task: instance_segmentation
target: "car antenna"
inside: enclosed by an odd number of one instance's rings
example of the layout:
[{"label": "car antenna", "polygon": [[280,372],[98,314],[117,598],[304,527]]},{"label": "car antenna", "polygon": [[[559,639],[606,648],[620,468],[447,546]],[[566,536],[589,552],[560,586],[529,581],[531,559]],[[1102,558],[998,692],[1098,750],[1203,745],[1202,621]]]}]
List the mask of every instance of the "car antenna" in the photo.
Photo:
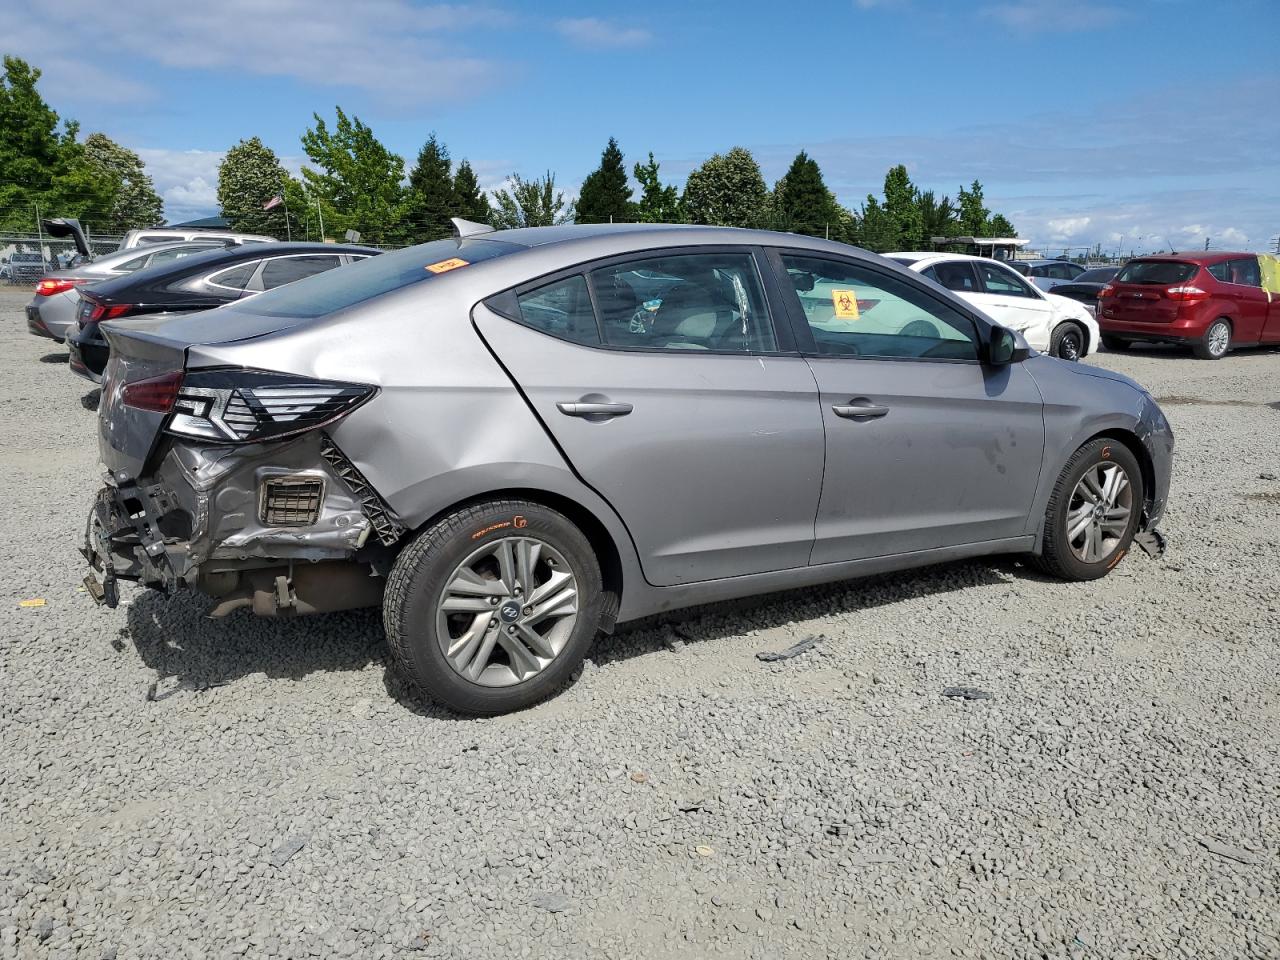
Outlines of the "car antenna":
[{"label": "car antenna", "polygon": [[455,217],[451,218],[456,238],[460,239],[472,236],[494,232],[495,228],[492,226]]}]

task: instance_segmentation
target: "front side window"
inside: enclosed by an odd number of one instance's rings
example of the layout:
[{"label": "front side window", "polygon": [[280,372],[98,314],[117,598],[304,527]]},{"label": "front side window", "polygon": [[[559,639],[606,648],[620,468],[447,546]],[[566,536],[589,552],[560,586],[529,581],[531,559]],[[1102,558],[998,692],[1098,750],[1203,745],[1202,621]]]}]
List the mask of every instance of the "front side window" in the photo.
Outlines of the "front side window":
[{"label": "front side window", "polygon": [[581,275],[576,275],[518,295],[518,300],[522,324],[559,338],[582,344],[599,345],[599,334],[585,278]]},{"label": "front side window", "polygon": [[970,319],[905,282],[850,263],[783,254],[782,263],[815,341],[818,353],[825,355],[884,358],[977,360],[977,334]]},{"label": "front side window", "polygon": [[1004,296],[1011,296],[1032,298],[1036,296],[1025,282],[1015,274],[995,263],[978,263],[978,269],[985,291],[989,294]]},{"label": "front side window", "polygon": [[267,261],[262,269],[261,283],[263,290],[270,290],[334,268],[341,264],[336,255],[311,255],[274,258]]},{"label": "front side window", "polygon": [[618,264],[592,271],[591,281],[599,311],[604,342],[611,346],[641,349],[708,351],[750,354],[776,351],[777,344],[753,256],[749,253],[674,254]]}]

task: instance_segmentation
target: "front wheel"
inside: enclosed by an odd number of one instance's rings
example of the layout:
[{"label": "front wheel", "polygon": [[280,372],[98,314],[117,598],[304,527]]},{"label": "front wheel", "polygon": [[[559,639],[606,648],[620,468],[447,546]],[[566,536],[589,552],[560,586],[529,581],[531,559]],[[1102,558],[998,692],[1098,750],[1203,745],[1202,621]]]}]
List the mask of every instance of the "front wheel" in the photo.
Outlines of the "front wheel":
[{"label": "front wheel", "polygon": [[1042,549],[1035,562],[1043,571],[1061,579],[1082,581],[1101,578],[1117,565],[1127,552],[1136,533],[1144,502],[1143,482],[1140,467],[1134,454],[1119,441],[1103,438],[1080,447],[1065,466],[1051,495],[1046,511]]},{"label": "front wheel", "polygon": [[1051,356],[1074,362],[1080,361],[1085,351],[1085,336],[1083,331],[1076,323],[1061,323],[1054,329],[1051,338],[1049,352]]},{"label": "front wheel", "polygon": [[495,715],[531,706],[559,690],[579,667],[598,629],[602,603],[600,568],[586,536],[561,513],[533,502],[505,500],[478,504],[453,513],[421,533],[398,557],[388,578],[383,616],[392,659],[401,673],[431,697],[458,712],[473,715]]},{"label": "front wheel", "polygon": [[1231,336],[1231,325],[1226,319],[1220,319],[1213,322],[1206,331],[1203,337],[1192,345],[1193,352],[1199,359],[1213,360],[1220,359],[1229,351]]}]

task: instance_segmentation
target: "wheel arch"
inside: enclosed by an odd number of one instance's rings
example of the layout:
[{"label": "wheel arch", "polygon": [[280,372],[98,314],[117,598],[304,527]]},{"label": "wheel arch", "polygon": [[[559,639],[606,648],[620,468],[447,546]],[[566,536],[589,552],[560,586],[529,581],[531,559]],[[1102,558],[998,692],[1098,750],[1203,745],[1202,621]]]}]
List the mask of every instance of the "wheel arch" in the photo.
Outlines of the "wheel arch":
[{"label": "wheel arch", "polygon": [[1093,342],[1089,326],[1080,318],[1072,316],[1064,316],[1054,321],[1050,331],[1050,344],[1052,344],[1054,335],[1059,329],[1068,324],[1075,327],[1080,333],[1083,339],[1081,354],[1082,358],[1097,350],[1098,344]]},{"label": "wheel arch", "polygon": [[1148,450],[1135,432],[1117,427],[1109,427],[1085,439],[1076,449],[1099,439],[1109,439],[1122,444],[1133,454],[1138,462],[1142,475],[1144,499],[1144,516],[1154,501],[1156,482],[1154,463]]},{"label": "wheel arch", "polygon": [[[440,509],[413,528],[415,534],[430,527],[449,514],[487,501],[512,499],[530,501],[557,511],[574,523],[587,538],[600,564],[602,584],[605,600],[601,618],[601,628],[606,632],[612,631],[620,607],[624,582],[626,578],[621,552],[613,534],[592,510],[568,496],[540,488],[515,486],[495,488],[474,494]],[[402,542],[407,542],[411,538],[406,536]]]}]

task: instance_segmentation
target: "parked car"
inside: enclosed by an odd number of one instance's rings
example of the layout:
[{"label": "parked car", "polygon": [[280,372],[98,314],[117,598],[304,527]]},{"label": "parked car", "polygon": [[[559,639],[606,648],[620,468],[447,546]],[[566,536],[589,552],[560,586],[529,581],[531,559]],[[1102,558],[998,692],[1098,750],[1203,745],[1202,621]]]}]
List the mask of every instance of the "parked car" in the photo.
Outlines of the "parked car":
[{"label": "parked car", "polygon": [[201,229],[158,227],[159,228],[137,229],[128,231],[122,239],[119,249],[123,250],[150,244],[197,240],[212,240],[242,244],[276,242],[274,237],[229,231]]},{"label": "parked car", "polygon": [[1096,316],[1098,293],[1114,278],[1122,267],[1116,266],[1107,266],[1088,269],[1081,273],[1072,281],[1056,285],[1053,289],[1053,294],[1075,300],[1085,305],[1091,315]]},{"label": "parked car", "polygon": [[430,695],[462,713],[492,714],[524,707],[557,691],[575,671],[597,632],[659,611],[984,554],[1027,554],[1052,575],[1075,581],[1103,577],[1122,560],[1135,533],[1158,523],[1168,494],[1173,438],[1159,406],[1137,383],[1105,369],[1033,355],[1021,337],[922,275],[846,245],[795,235],[704,227],[582,225],[489,232],[463,222],[459,238],[402,249],[199,315],[107,324],[111,351],[100,408],[100,450],[110,478],[91,511],[85,553],[94,569],[85,587],[109,605],[122,578],[169,592],[192,587],[216,597],[215,617],[241,607],[273,616],[380,604],[395,666]]},{"label": "parked car", "polygon": [[1003,261],[1033,283],[1039,288],[1047,291],[1059,284],[1069,282],[1077,277],[1086,268],[1070,261],[1050,259],[1028,260],[1015,260]]},{"label": "parked car", "polygon": [[76,322],[80,302],[79,288],[199,253],[226,249],[223,241],[209,240],[150,245],[142,249],[129,249],[82,262],[77,266],[47,273],[36,285],[32,302],[26,306],[28,329],[31,334],[63,342],[68,331]]},{"label": "parked car", "polygon": [[212,309],[381,252],[375,248],[321,243],[273,243],[269,245],[244,245],[203,252],[78,290],[77,326],[66,333],[71,371],[99,383],[108,356],[108,344],[99,326],[104,321],[155,313],[187,313]]},{"label": "parked car", "polygon": [[39,252],[17,251],[9,256],[0,267],[0,278],[12,285],[34,283],[45,273],[46,265],[43,255]]},{"label": "parked car", "polygon": [[940,284],[983,311],[997,322],[1022,334],[1033,349],[1067,360],[1076,361],[1097,350],[1100,340],[1099,329],[1091,313],[1082,304],[1040,290],[1019,276],[1006,262],[960,254],[905,252],[886,254],[892,259]]},{"label": "parked car", "polygon": [[1219,359],[1233,347],[1280,343],[1280,275],[1275,257],[1244,252],[1209,252],[1142,257],[1129,261],[1099,296],[1099,319],[1104,345],[1111,350],[1126,350],[1135,341],[1186,344],[1202,359]]}]

